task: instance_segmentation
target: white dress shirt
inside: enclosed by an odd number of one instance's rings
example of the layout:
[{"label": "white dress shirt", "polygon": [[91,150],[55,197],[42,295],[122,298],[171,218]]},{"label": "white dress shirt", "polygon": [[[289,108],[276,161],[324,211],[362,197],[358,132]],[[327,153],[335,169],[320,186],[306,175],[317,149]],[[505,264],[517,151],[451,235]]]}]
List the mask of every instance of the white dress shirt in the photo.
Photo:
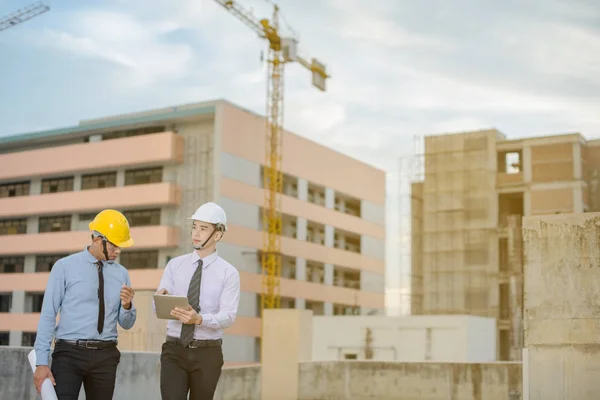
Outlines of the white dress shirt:
[{"label": "white dress shirt", "polygon": [[[193,339],[200,340],[222,338],[224,329],[232,325],[235,320],[240,298],[240,280],[239,273],[236,268],[218,256],[216,251],[202,259],[203,265],[199,303],[200,307],[200,314],[203,320],[201,325],[196,325]],[[200,258],[196,251],[175,258],[169,261],[165,268],[159,287],[167,289],[170,295],[186,296],[193,275],[197,267],[197,263]],[[179,338],[181,333],[182,323],[178,320],[169,320],[167,327],[167,336]]]}]

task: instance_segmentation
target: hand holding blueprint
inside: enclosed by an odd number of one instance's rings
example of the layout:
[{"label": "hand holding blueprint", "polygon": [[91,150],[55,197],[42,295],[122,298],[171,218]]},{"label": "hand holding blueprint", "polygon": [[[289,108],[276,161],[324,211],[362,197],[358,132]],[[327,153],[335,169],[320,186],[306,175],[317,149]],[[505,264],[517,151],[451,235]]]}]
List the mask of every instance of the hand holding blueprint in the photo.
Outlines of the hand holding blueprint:
[{"label": "hand holding blueprint", "polygon": [[[43,383],[41,389],[41,394],[42,400],[58,400],[54,387],[53,383],[47,378]],[[34,373],[36,369],[36,359],[35,350],[33,350],[28,354],[28,358],[31,367]]]}]

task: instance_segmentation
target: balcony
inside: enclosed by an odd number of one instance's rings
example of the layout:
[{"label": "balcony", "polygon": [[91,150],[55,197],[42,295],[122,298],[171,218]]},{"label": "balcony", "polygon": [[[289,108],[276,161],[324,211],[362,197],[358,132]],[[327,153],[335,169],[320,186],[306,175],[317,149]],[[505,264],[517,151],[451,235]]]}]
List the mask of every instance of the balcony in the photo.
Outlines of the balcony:
[{"label": "balcony", "polygon": [[[382,226],[349,214],[330,209],[284,195],[281,195],[281,207],[284,214],[290,215],[296,217],[301,217],[311,221],[319,221],[321,224],[326,223],[335,227],[346,231],[359,233],[379,239],[385,239],[385,228]],[[234,199],[260,206],[263,206],[265,195],[263,189],[256,187],[237,181],[223,177],[221,180],[221,195]]]},{"label": "balcony", "polygon": [[179,205],[181,198],[181,191],[179,186],[170,183],[163,182],[159,183],[77,191],[53,193],[31,196],[0,198],[0,218],[10,218],[18,216],[73,213],[90,211],[94,212],[109,207],[117,209],[152,207],[172,205]]},{"label": "balcony", "polygon": [[[378,274],[384,274],[385,267],[384,260],[371,257],[358,253],[294,239],[283,237],[281,239],[281,249],[284,254],[293,257],[298,257],[321,262],[325,264],[332,264],[354,269],[372,272]],[[223,238],[223,242],[234,244],[240,246],[258,249],[263,248],[262,236],[258,231],[241,226],[235,225],[229,225],[227,234]]]},{"label": "balcony", "polygon": [[162,132],[164,133],[151,134],[98,142],[77,144],[19,152],[4,154],[0,155],[0,180],[17,179],[38,176],[47,176],[77,172],[111,169],[140,165],[181,163],[183,159],[184,138],[172,132]]},{"label": "balcony", "polygon": [[[66,232],[59,232],[32,234],[12,235],[0,236],[0,255],[18,254],[23,255],[46,254],[69,253],[81,251],[89,244],[91,239],[89,231],[70,231]],[[131,228],[131,234],[135,242],[133,249],[137,250],[163,248],[174,248],[178,246],[179,242],[179,228],[168,226],[149,226],[145,227]]]}]

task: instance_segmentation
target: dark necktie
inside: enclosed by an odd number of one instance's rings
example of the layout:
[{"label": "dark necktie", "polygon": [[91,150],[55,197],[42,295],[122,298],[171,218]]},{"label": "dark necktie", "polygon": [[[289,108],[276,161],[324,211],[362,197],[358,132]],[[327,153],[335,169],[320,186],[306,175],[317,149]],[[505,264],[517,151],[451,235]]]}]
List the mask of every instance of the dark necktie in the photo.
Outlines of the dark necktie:
[{"label": "dark necktie", "polygon": [[105,315],[104,290],[104,283],[102,263],[100,260],[96,264],[98,268],[98,273],[99,285],[98,289],[99,309],[98,315],[97,330],[100,335],[103,330],[104,321]]},{"label": "dark necktie", "polygon": [[[190,282],[187,295],[188,299],[189,305],[191,305],[196,312],[200,313],[200,308],[199,304],[202,273],[202,259],[198,260],[198,265]],[[183,324],[180,339],[185,348],[193,339],[195,328],[195,324]]]}]

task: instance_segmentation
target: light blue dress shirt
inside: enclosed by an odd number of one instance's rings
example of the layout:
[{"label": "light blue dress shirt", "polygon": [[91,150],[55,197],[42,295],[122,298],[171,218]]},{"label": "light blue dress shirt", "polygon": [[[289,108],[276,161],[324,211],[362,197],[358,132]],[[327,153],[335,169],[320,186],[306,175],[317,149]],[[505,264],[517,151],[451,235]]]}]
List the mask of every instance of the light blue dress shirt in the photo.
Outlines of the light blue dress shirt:
[{"label": "light blue dress shirt", "polygon": [[[36,365],[48,365],[51,345],[53,336],[57,339],[76,340],[117,340],[117,322],[125,329],[130,329],[136,321],[136,310],[133,303],[129,311],[121,307],[120,292],[123,284],[131,286],[127,269],[118,263],[103,263],[105,310],[104,328],[102,334],[98,334],[97,323],[99,308],[98,289],[99,281],[98,277],[97,260],[86,248],[81,252],[73,254],[58,260],[54,265],[51,271],[44,296],[34,349],[36,353]],[[56,325],[56,316],[60,311],[59,321]]]}]

